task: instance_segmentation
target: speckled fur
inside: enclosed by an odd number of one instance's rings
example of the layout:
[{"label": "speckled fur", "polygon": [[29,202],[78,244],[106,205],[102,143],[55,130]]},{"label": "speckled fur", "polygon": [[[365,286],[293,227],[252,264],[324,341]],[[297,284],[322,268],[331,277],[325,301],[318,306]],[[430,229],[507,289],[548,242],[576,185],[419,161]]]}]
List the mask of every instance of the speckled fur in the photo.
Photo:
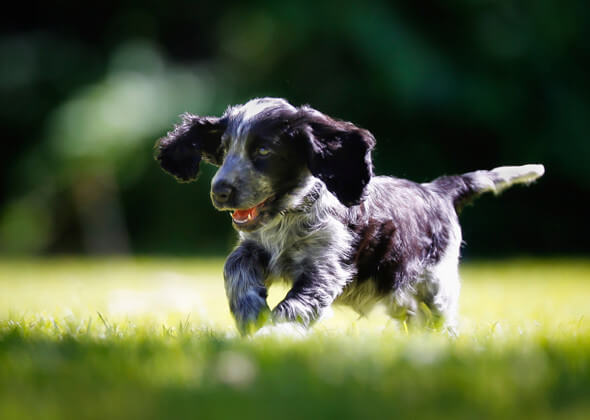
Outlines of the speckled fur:
[{"label": "speckled fur", "polygon": [[[370,155],[376,141],[369,132],[347,122],[335,120],[307,106],[295,108],[283,99],[263,98],[229,108],[220,118],[185,115],[182,123],[156,144],[157,158],[164,169],[181,180],[196,179],[201,158],[220,167],[212,182],[212,190],[221,183],[232,186],[232,202],[218,203],[212,193],[213,204],[220,210],[247,209],[268,198],[272,202],[249,228],[234,225],[239,232],[239,243],[225,263],[224,274],[227,297],[239,331],[248,335],[266,324],[311,326],[333,304],[348,305],[363,316],[379,303],[383,303],[391,317],[413,324],[444,326],[453,331],[456,326],[460,285],[458,269],[461,234],[458,215],[463,206],[484,192],[498,192],[516,183],[530,183],[544,173],[542,165],[497,168],[491,171],[478,171],[456,176],[443,176],[429,183],[420,184],[392,177],[374,176]],[[283,300],[271,311],[266,302],[268,286],[279,279],[292,287]],[[262,162],[252,154],[252,144],[262,138],[273,152]]]}]

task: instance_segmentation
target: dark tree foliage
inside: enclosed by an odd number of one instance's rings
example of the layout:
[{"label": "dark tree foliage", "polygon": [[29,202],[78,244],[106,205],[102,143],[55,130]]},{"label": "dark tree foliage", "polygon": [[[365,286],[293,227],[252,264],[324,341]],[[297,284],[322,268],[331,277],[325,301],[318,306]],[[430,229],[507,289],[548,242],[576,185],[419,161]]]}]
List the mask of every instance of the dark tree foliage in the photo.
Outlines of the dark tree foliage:
[{"label": "dark tree foliage", "polygon": [[[490,255],[587,253],[589,231],[583,199],[590,191],[590,69],[590,9],[584,1],[435,1],[413,2],[368,1],[351,6],[341,2],[254,1],[184,1],[102,2],[95,4],[59,2],[17,3],[0,17],[0,93],[0,120],[3,130],[0,194],[0,252],[49,253],[59,252],[224,253],[231,247],[233,234],[227,216],[215,212],[209,204],[208,185],[213,169],[203,166],[203,174],[195,184],[177,184],[152,161],[154,142],[179,123],[180,112],[219,116],[227,105],[258,96],[282,96],[296,105],[308,104],[334,117],[350,121],[371,131],[378,140],[374,155],[375,171],[425,182],[436,176],[512,164],[544,163],[547,175],[532,188],[510,190],[499,198],[487,197],[462,213],[467,255]],[[125,106],[127,86],[135,86],[137,92],[153,89],[152,95]],[[116,107],[109,107],[111,97],[119,98]]]}]

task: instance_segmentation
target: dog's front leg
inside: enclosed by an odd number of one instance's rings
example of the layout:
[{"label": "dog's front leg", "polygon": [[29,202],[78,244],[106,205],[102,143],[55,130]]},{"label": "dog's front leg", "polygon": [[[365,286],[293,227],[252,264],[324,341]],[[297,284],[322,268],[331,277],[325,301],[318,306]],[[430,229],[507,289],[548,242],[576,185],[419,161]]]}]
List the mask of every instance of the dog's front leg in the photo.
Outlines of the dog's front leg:
[{"label": "dog's front leg", "polygon": [[267,292],[264,282],[267,275],[268,254],[253,242],[245,241],[233,251],[225,262],[224,271],[225,288],[230,308],[238,329],[242,335],[252,334],[270,319],[270,310],[266,302]]},{"label": "dog's front leg", "polygon": [[[291,322],[296,322],[306,327],[310,326],[321,317],[325,309],[329,307],[337,296],[341,293],[348,276],[344,275],[344,271],[341,268],[327,267],[324,269],[310,270],[309,272],[304,272],[298,275],[291,290],[287,294],[285,298],[273,309],[272,315],[274,323]],[[342,271],[342,276],[334,275],[334,274]]]}]

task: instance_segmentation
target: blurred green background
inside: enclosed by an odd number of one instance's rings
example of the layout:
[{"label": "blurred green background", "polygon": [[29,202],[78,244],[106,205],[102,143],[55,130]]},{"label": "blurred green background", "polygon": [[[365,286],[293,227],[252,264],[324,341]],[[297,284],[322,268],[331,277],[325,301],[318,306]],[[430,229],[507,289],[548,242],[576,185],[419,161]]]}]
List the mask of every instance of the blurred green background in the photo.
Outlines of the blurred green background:
[{"label": "blurred green background", "polygon": [[209,203],[208,190],[213,168],[204,166],[200,181],[182,186],[161,171],[152,158],[153,143],[173,126],[182,112],[218,115],[230,104],[240,103],[256,96],[283,96],[296,105],[308,104],[334,117],[349,120],[372,131],[379,142],[374,157],[376,172],[425,181],[440,175],[511,164],[544,163],[548,172],[535,186],[507,191],[501,198],[485,197],[462,215],[467,258],[478,256],[587,254],[590,249],[585,199],[590,191],[590,113],[588,63],[590,59],[590,9],[586,1],[510,1],[464,0],[409,2],[369,1],[349,7],[346,2],[244,1],[145,1],[74,3],[63,2],[17,3],[0,17],[0,120],[2,127],[0,202],[0,255],[113,254],[225,255],[235,240],[227,215],[216,212]]}]

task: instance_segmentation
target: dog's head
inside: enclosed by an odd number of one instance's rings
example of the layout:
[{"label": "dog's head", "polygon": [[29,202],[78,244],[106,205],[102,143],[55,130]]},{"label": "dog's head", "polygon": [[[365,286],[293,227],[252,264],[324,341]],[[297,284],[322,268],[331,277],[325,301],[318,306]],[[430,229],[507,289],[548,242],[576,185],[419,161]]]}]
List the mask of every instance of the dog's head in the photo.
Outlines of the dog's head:
[{"label": "dog's head", "polygon": [[197,179],[201,159],[220,167],[211,183],[211,199],[216,209],[231,211],[234,226],[239,230],[254,231],[290,207],[293,201],[289,199],[290,194],[307,184],[311,175],[321,179],[340,202],[347,206],[356,205],[363,199],[365,187],[372,176],[371,152],[375,145],[375,140],[371,133],[348,122],[335,120],[307,106],[296,108],[283,99],[273,98],[253,99],[243,105],[231,107],[220,117],[202,117],[184,113],[182,123],[156,143],[156,158],[164,169],[180,181],[187,182]]}]

